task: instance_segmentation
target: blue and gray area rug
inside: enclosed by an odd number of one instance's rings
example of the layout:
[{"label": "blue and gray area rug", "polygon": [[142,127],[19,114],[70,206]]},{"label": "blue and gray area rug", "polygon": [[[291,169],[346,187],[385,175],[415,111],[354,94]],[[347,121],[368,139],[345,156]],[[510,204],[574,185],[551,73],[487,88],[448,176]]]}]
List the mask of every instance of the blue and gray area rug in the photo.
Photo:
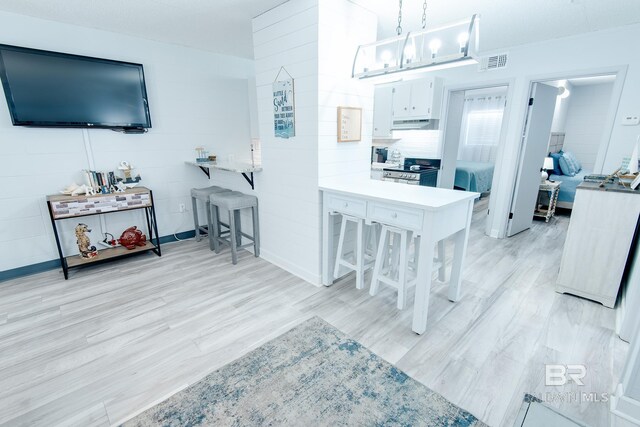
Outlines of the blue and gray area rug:
[{"label": "blue and gray area rug", "polygon": [[124,426],[194,426],[201,425],[234,426],[293,425],[298,426],[339,425],[362,426],[485,426],[478,419],[421,384],[316,316],[235,361],[212,373],[198,382],[127,422]]}]

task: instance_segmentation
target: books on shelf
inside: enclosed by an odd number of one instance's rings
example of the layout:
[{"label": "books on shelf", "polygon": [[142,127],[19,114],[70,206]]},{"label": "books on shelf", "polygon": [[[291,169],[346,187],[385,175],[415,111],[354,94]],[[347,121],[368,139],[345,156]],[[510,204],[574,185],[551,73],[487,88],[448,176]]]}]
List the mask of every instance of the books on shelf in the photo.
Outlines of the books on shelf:
[{"label": "books on shelf", "polygon": [[89,170],[83,170],[88,187],[89,185],[97,193],[107,194],[111,193],[117,184],[117,180],[115,176],[114,172],[101,172]]}]

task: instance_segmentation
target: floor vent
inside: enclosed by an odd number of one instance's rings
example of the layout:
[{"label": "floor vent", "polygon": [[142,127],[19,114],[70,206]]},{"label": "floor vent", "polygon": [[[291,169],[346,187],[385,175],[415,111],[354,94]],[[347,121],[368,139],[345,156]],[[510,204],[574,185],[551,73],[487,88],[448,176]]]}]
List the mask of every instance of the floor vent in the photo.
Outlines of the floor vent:
[{"label": "floor vent", "polygon": [[496,69],[506,68],[508,60],[508,56],[505,52],[504,54],[500,54],[496,55],[482,57],[479,64],[479,71],[495,70]]}]

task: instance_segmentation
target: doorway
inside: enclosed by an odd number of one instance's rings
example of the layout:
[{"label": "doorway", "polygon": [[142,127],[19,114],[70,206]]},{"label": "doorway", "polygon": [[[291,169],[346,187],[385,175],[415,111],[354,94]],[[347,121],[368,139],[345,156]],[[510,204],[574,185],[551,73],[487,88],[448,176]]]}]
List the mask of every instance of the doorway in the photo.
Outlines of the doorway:
[{"label": "doorway", "polygon": [[587,175],[602,172],[602,164],[608,145],[613,117],[616,103],[613,98],[616,73],[594,75],[551,80],[536,81],[532,83],[523,135],[518,170],[506,235],[510,237],[530,228],[538,217],[548,222],[560,210],[570,215],[577,187]]},{"label": "doorway", "polygon": [[504,133],[507,102],[508,84],[450,91],[447,111],[447,115],[442,144],[442,161],[439,187],[480,193],[480,198],[475,202],[474,211],[478,214],[484,213],[484,218],[488,217],[491,192],[495,175],[495,167],[497,155],[504,138]]}]

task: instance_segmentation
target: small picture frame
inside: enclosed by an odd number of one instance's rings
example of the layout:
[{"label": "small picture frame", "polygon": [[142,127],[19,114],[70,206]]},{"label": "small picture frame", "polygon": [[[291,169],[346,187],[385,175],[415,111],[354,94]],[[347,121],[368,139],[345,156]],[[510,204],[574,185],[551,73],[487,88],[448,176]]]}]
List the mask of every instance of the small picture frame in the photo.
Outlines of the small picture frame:
[{"label": "small picture frame", "polygon": [[338,142],[356,142],[361,141],[362,117],[362,108],[352,107],[338,107],[337,112],[338,117],[337,124],[337,138]]}]

